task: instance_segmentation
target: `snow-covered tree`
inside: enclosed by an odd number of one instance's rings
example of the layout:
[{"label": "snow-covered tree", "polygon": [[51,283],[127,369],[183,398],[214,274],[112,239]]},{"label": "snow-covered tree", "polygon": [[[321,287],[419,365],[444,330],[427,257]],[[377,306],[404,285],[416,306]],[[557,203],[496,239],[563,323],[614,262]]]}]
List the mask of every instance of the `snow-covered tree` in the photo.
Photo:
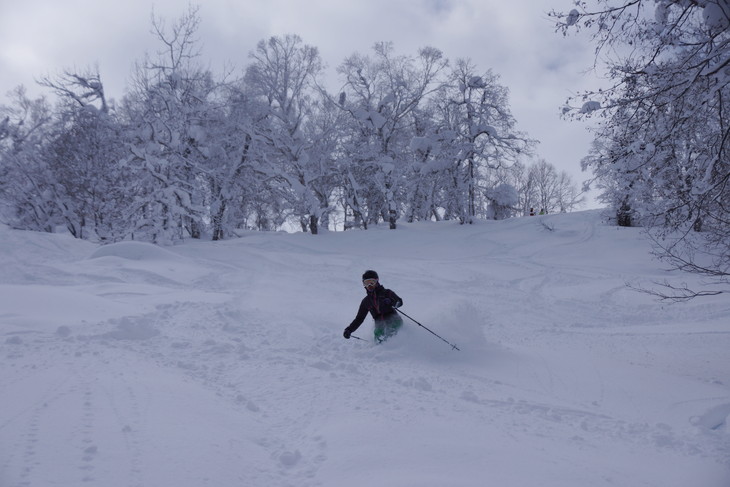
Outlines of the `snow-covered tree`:
[{"label": "snow-covered tree", "polygon": [[49,138],[49,132],[54,119],[51,107],[45,98],[29,99],[24,87],[17,87],[11,94],[11,103],[7,105],[0,105],[0,183],[0,215],[2,222],[16,228],[39,231],[53,232],[56,225],[61,223],[59,210],[51,190],[52,178],[42,151]]},{"label": "snow-covered tree", "polygon": [[611,85],[568,101],[565,114],[579,118],[599,115],[603,118],[595,136],[600,140],[583,164],[595,172],[603,185],[604,199],[612,203],[619,217],[632,214],[653,230],[662,255],[678,267],[713,276],[726,283],[730,274],[730,220],[727,216],[730,205],[730,120],[727,103],[730,96],[730,4],[725,0],[596,0],[576,2],[575,8],[567,13],[553,12],[560,30],[566,32],[572,28],[589,30],[596,47],[596,59],[605,64]]},{"label": "snow-covered tree", "polygon": [[308,176],[305,181],[311,195],[315,199],[310,206],[309,210],[310,220],[308,226],[312,233],[316,233],[317,226],[326,230],[329,226],[330,216],[334,209],[335,196],[340,188],[341,179],[336,157],[340,142],[341,131],[344,121],[344,114],[328,97],[324,96],[314,105],[312,114],[305,123],[303,129],[304,135],[310,142],[308,153]]},{"label": "snow-covered tree", "polygon": [[64,224],[70,233],[77,238],[87,238],[102,241],[117,240],[123,237],[123,226],[125,203],[128,196],[126,189],[127,176],[120,163],[124,156],[126,142],[124,138],[123,128],[106,98],[102,81],[98,69],[77,72],[68,70],[55,77],[44,77],[39,84],[50,89],[58,96],[55,119],[48,132],[48,140],[41,152],[52,179],[47,188],[53,196]]},{"label": "snow-covered tree", "polygon": [[440,50],[429,47],[420,49],[416,58],[394,54],[393,43],[381,42],[374,45],[372,57],[359,54],[351,55],[337,68],[345,83],[340,106],[350,114],[350,122],[342,145],[347,201],[355,216],[363,224],[388,221],[390,229],[394,229],[404,200],[404,179],[410,160],[409,145],[415,133],[413,114],[432,92],[439,88],[438,77],[447,64]]},{"label": "snow-covered tree", "polygon": [[516,189],[512,186],[503,182],[488,192],[487,196],[489,203],[487,214],[488,219],[500,220],[512,217],[518,210],[519,197]]},{"label": "snow-covered tree", "polygon": [[329,197],[333,187],[327,183],[335,178],[333,166],[327,162],[330,158],[322,142],[328,138],[328,133],[316,133],[318,129],[331,130],[318,123],[325,119],[315,120],[317,107],[314,97],[319,93],[314,89],[323,69],[323,64],[317,48],[305,44],[298,35],[287,35],[282,37],[275,36],[260,42],[250,56],[253,62],[247,69],[245,80],[249,92],[260,99],[267,109],[268,120],[257,125],[258,136],[267,142],[268,151],[259,169],[261,175],[275,185],[281,198],[287,201],[292,211],[299,219],[303,230],[318,233],[320,218],[328,211]]},{"label": "snow-covered tree", "polygon": [[508,168],[501,168],[497,170],[497,174],[499,181],[509,183],[516,189],[518,197],[517,207],[519,213],[523,216],[529,215],[531,207],[534,210],[535,202],[534,182],[529,178],[529,168],[527,164],[521,161],[518,161]]},{"label": "snow-covered tree", "polygon": [[238,228],[246,228],[249,215],[248,206],[258,197],[266,198],[263,189],[253,172],[255,161],[259,154],[261,144],[255,138],[254,122],[257,115],[256,104],[251,102],[247,96],[234,86],[230,86],[210,99],[210,107],[199,121],[195,136],[195,159],[199,174],[197,182],[200,186],[205,210],[208,216],[211,238],[216,241],[232,236]]},{"label": "snow-covered tree", "polygon": [[337,68],[344,85],[338,97],[328,94],[318,81],[324,69],[318,50],[294,35],[264,39],[253,50],[243,78],[232,82],[225,76],[218,78],[200,64],[198,7],[191,7],[173,24],[152,16],[152,30],[160,49],[139,62],[133,70],[131,88],[119,104],[107,99],[98,69],[43,77],[40,83],[60,100],[53,110],[43,99],[29,101],[20,90],[11,106],[0,108],[0,166],[5,176],[0,182],[2,220],[24,228],[50,231],[62,224],[76,237],[108,241],[130,238],[161,243],[210,235],[215,241],[235,234],[238,229],[278,230],[285,222],[299,221],[302,230],[315,233],[328,228],[337,204],[341,205],[346,227],[387,222],[392,229],[400,216],[410,220],[457,218],[464,222],[480,217],[504,217],[512,205],[514,181],[493,177],[530,149],[531,142],[515,130],[506,99],[507,91],[492,73],[477,74],[469,61],[458,61],[451,72],[440,50],[426,46],[414,56],[396,55],[392,43],[378,42],[369,55],[353,54]]},{"label": "snow-covered tree", "polygon": [[453,154],[449,173],[450,185],[448,189],[450,206],[447,210],[447,217],[457,218],[463,223],[471,223],[477,214],[477,208],[486,208],[486,201],[479,201],[485,195],[483,183],[490,170],[513,164],[521,154],[528,153],[534,142],[515,129],[516,122],[510,111],[508,103],[508,90],[499,83],[499,77],[490,71],[480,74],[470,60],[460,59],[455,64],[449,76],[448,82],[444,84],[435,100],[440,134],[450,134],[453,138],[448,144]]},{"label": "snow-covered tree", "polygon": [[124,225],[128,183],[127,176],[120,162],[124,157],[126,148],[122,128],[110,114],[99,110],[92,105],[78,107],[68,106],[61,114],[64,118],[56,123],[52,133],[52,137],[42,153],[53,179],[48,188],[53,195],[67,229],[74,237],[103,241],[116,241],[124,237]]},{"label": "snow-covered tree", "polygon": [[450,215],[452,206],[451,193],[448,189],[452,187],[453,181],[452,174],[453,162],[457,157],[458,148],[454,146],[455,133],[440,126],[434,112],[434,103],[429,103],[425,108],[414,112],[414,120],[415,134],[411,140],[409,148],[412,159],[406,175],[407,188],[406,199],[408,213],[407,218],[409,222],[433,219],[439,222],[445,215]]},{"label": "snow-covered tree", "polygon": [[168,242],[188,236],[199,238],[204,226],[203,193],[199,184],[200,168],[199,161],[205,158],[200,151],[198,138],[204,131],[208,113],[211,109],[210,98],[217,87],[210,72],[202,68],[199,63],[200,53],[196,34],[200,21],[197,8],[189,7],[188,11],[168,29],[162,19],[152,18],[153,31],[162,46],[155,56],[148,56],[136,68],[133,92],[125,99],[134,137],[129,163],[137,178],[139,198],[133,203],[134,233],[157,242]]}]

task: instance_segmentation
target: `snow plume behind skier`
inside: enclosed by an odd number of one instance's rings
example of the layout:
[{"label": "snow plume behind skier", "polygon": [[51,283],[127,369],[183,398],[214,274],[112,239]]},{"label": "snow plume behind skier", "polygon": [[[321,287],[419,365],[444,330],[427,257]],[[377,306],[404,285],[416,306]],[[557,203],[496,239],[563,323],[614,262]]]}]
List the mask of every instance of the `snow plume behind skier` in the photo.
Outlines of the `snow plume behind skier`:
[{"label": "snow plume behind skier", "polygon": [[352,333],[356,331],[364,321],[369,311],[374,320],[374,339],[379,344],[397,333],[403,322],[395,308],[402,306],[403,301],[394,291],[387,289],[380,284],[378,274],[372,270],[368,270],[362,275],[363,285],[366,291],[366,295],[361,302],[355,319],[345,329],[343,334],[344,338],[349,339]]}]

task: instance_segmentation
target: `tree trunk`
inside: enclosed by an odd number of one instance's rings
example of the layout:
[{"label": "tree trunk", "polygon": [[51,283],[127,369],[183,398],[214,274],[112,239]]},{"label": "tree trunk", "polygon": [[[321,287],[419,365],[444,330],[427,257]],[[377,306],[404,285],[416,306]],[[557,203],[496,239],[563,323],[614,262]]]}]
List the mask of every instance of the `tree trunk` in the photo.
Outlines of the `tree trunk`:
[{"label": "tree trunk", "polygon": [[312,235],[317,235],[318,233],[318,217],[314,215],[310,215],[309,227]]},{"label": "tree trunk", "polygon": [[629,204],[625,200],[620,207],[617,212],[617,222],[619,226],[630,227],[632,226],[631,209]]},{"label": "tree trunk", "polygon": [[222,224],[226,206],[225,202],[222,201],[220,204],[218,209],[212,218],[213,230],[212,240],[215,241],[222,240],[224,237],[223,224]]}]

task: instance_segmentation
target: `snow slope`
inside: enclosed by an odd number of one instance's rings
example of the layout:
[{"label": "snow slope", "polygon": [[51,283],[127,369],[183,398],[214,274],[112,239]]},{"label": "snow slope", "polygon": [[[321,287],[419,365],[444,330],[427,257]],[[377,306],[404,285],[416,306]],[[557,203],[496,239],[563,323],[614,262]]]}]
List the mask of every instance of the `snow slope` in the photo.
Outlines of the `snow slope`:
[{"label": "snow slope", "polygon": [[[225,242],[192,242],[165,249],[133,241],[100,247],[65,236],[0,230],[0,486],[217,486],[396,486],[725,487],[730,486],[730,296],[723,296],[679,304],[664,303],[626,288],[627,282],[645,286],[656,280],[695,284],[695,277],[670,273],[648,256],[648,245],[639,230],[605,226],[598,211],[462,225],[448,222],[403,225],[396,231],[378,229],[318,235],[253,232]],[[404,311],[461,349],[457,351],[408,320],[400,335],[383,345],[341,337],[364,293],[358,278],[368,267],[379,271],[382,283],[404,297]],[[372,326],[368,320],[355,334],[369,340]]]}]

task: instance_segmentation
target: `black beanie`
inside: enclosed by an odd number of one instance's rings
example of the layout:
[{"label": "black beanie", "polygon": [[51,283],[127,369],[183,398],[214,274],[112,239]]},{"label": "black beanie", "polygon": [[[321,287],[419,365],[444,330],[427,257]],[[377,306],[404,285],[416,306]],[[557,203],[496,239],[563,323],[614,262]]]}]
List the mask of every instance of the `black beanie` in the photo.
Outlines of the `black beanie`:
[{"label": "black beanie", "polygon": [[363,274],[362,278],[363,280],[370,279],[379,279],[378,274],[373,270],[368,270]]}]

